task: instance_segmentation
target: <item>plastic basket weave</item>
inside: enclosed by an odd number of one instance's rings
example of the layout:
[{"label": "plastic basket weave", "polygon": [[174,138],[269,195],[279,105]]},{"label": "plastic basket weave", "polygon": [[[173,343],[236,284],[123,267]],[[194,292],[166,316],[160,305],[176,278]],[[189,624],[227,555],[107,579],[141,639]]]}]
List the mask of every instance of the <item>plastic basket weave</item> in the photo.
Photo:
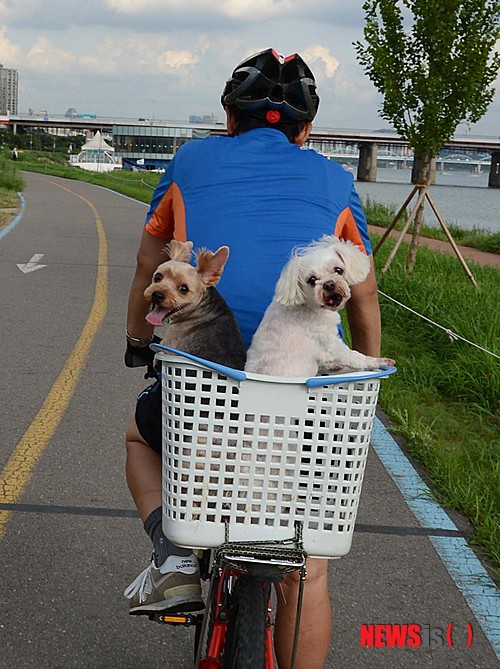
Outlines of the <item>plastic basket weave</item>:
[{"label": "plastic basket weave", "polygon": [[177,545],[204,548],[217,547],[225,541],[225,523],[229,522],[229,540],[242,542],[291,539],[297,520],[303,524],[303,546],[308,555],[320,557],[340,557],[348,552],[351,545],[381,377],[391,374],[395,369],[310,379],[281,379],[231,370],[206,362],[162,353],[158,356],[162,363],[163,433],[163,525],[165,534]]}]

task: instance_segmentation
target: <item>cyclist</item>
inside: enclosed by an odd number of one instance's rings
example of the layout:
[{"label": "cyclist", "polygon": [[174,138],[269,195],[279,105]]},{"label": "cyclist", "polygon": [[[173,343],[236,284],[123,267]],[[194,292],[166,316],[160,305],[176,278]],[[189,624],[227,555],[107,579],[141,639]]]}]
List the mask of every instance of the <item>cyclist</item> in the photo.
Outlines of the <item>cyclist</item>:
[{"label": "cyclist", "polygon": [[[349,171],[311,150],[301,150],[308,138],[319,103],[314,76],[298,53],[284,58],[271,48],[249,57],[236,67],[225,86],[221,100],[227,116],[228,135],[187,142],[178,151],[158,185],[148,213],[137,257],[137,266],[128,301],[126,365],[131,366],[146,365],[153,360],[149,345],[153,339],[152,327],[144,319],[149,308],[142,295],[162,257],[161,252],[169,239],[192,240],[196,246],[214,249],[224,244],[230,246],[231,254],[218,288],[237,317],[247,346],[273,296],[274,287],[281,270],[293,248],[329,233],[354,242],[369,256],[371,252],[366,220]],[[152,562],[128,590],[131,613],[146,613],[152,610],[187,611],[202,607],[197,559],[190,550],[176,547],[161,532],[161,398],[157,381],[140,395],[127,434],[127,482],[154,548]],[[297,669],[322,668],[329,648],[331,617],[327,578],[327,560],[309,560],[305,587]],[[368,355],[380,356],[380,316],[373,264],[366,282],[353,287],[347,311],[354,348]],[[298,572],[286,576],[279,590],[274,642],[280,668],[289,666],[295,618]]]}]

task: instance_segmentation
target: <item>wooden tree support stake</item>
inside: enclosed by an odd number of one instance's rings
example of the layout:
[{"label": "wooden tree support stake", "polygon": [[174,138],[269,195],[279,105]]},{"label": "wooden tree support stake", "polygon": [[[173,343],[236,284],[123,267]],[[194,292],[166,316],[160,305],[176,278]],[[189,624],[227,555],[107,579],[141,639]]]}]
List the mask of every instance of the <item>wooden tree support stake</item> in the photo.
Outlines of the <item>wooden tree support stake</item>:
[{"label": "wooden tree support stake", "polygon": [[412,210],[400,233],[395,245],[392,250],[381,272],[385,273],[389,268],[395,255],[416,215],[425,198],[426,191],[427,187],[416,187],[420,192],[416,204]]},{"label": "wooden tree support stake", "polygon": [[475,287],[477,287],[477,283],[473,275],[467,265],[463,257],[450,232],[440,214],[436,206],[429,193],[427,191],[426,196],[428,201],[448,240],[458,258],[462,265],[468,277],[471,281]]},{"label": "wooden tree support stake", "polygon": [[377,252],[391,232],[394,228],[403,213],[407,208],[414,195],[418,189],[418,186],[415,186],[398,212],[384,233],[382,237],[377,244],[373,251],[373,256],[375,256]]},{"label": "wooden tree support stake", "polygon": [[428,191],[429,189],[428,184],[419,184],[413,188],[410,194],[373,250],[374,257],[391,232],[417,192],[418,190],[419,194],[416,203],[409,215],[387,260],[381,271],[383,274],[388,270],[410,226],[413,222],[419,208],[425,199],[428,201],[455,254],[462,265],[468,277],[475,287],[477,287],[477,283],[437,208]]}]

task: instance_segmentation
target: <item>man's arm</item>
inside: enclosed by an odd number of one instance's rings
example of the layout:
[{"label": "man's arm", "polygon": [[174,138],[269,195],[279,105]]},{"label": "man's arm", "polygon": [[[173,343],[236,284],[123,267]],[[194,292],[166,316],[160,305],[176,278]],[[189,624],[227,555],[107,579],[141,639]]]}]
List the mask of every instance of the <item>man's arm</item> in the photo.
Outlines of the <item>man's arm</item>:
[{"label": "man's arm", "polygon": [[362,283],[351,287],[351,297],[346,305],[346,309],[352,341],[352,347],[363,354],[376,357],[380,357],[381,333],[381,323],[376,280],[372,256],[370,255],[371,266],[368,278]]},{"label": "man's arm", "polygon": [[162,252],[169,240],[156,237],[144,229],[137,257],[137,265],[130,292],[128,301],[127,324],[127,331],[132,337],[140,339],[148,337],[153,334],[154,328],[145,319],[150,307],[144,297],[144,291],[151,282],[153,274],[157,266],[168,259]]}]

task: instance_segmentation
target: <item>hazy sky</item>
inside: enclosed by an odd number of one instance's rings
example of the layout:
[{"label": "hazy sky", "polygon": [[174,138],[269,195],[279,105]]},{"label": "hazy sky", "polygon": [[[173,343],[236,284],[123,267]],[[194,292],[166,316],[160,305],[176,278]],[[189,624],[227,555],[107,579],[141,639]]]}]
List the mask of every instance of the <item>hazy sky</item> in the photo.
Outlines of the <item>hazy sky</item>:
[{"label": "hazy sky", "polygon": [[[364,18],[360,0],[0,0],[0,64],[19,71],[19,108],[21,112],[46,110],[50,113],[63,114],[69,107],[101,116],[187,120],[190,114],[214,114],[222,121],[224,116],[219,100],[223,84],[233,68],[245,56],[271,46],[285,55],[297,51],[307,60],[316,76],[321,103],[315,125],[323,127],[377,129],[388,125],[378,116],[380,97],[357,63],[353,41],[361,39]],[[487,114],[471,131],[475,134],[500,135],[500,96],[498,92]]]}]

